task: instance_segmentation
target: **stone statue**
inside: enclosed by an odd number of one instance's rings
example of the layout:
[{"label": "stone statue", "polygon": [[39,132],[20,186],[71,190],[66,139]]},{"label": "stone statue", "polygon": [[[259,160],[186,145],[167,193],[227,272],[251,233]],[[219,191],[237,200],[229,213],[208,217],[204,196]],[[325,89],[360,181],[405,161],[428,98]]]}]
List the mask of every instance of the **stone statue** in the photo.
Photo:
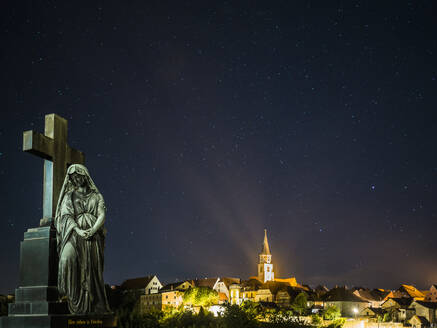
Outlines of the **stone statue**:
[{"label": "stone statue", "polygon": [[90,176],[86,167],[80,164],[74,164],[69,167],[59,196],[54,223],[57,233],[57,248],[59,257],[58,278],[58,289],[61,297],[66,297],[71,314],[102,314],[110,312],[103,279],[104,255],[104,249],[106,229],[104,228],[105,216],[105,205],[104,200]]}]

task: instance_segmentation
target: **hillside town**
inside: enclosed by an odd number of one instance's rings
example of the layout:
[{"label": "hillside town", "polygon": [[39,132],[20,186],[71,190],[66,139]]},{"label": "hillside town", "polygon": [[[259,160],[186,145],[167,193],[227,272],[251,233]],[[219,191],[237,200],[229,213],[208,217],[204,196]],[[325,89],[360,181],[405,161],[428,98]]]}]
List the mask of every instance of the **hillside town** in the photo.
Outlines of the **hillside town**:
[{"label": "hillside town", "polygon": [[190,279],[164,284],[159,279],[157,275],[153,275],[126,280],[119,286],[111,286],[113,295],[130,293],[137,296],[140,311],[144,313],[153,310],[177,309],[183,305],[184,295],[188,290],[198,287],[207,288],[218,293],[217,303],[214,308],[227,304],[241,305],[246,301],[250,301],[260,305],[265,308],[289,308],[300,294],[305,296],[309,313],[316,314],[330,307],[336,307],[340,312],[342,317],[349,318],[364,318],[371,322],[392,322],[417,328],[437,326],[437,284],[432,284],[428,290],[420,290],[411,285],[403,284],[396,290],[389,290],[377,288],[373,289],[358,287],[337,286],[330,289],[322,285],[312,288],[307,285],[298,283],[295,277],[283,278],[276,278],[266,231],[265,230],[262,250],[259,256],[257,276],[250,277],[246,280],[233,277],[215,277],[200,279]]}]

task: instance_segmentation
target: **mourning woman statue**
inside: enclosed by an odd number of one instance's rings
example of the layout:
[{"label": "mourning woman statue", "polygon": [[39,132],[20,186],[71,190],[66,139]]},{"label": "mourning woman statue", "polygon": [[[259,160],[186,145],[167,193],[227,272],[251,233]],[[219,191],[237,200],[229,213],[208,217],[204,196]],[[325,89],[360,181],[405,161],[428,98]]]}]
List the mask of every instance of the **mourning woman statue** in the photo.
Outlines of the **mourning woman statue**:
[{"label": "mourning woman statue", "polygon": [[104,200],[90,176],[85,166],[78,164],[74,164],[69,167],[62,187],[56,211],[55,226],[57,233],[57,246],[59,258],[58,277],[58,289],[61,296],[66,298],[70,312],[74,314],[87,314],[92,313],[101,314],[110,312],[103,279],[105,230],[104,226],[105,218],[105,205]]}]

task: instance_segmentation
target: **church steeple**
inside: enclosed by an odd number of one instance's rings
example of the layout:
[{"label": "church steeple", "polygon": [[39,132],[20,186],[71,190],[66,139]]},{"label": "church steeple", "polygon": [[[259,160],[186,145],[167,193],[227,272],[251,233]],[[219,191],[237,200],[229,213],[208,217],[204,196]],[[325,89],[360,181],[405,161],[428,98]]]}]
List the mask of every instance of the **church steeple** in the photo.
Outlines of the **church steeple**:
[{"label": "church steeple", "polygon": [[271,263],[271,259],[272,255],[271,255],[267,237],[267,232],[265,228],[264,231],[264,236],[263,247],[261,253],[259,254],[258,271],[258,279],[263,282],[270,281],[274,281],[274,275],[273,264]]},{"label": "church steeple", "polygon": [[268,242],[267,235],[267,231],[268,230],[264,229],[265,234],[264,235],[263,247],[262,252],[261,254],[266,255],[271,255]]}]

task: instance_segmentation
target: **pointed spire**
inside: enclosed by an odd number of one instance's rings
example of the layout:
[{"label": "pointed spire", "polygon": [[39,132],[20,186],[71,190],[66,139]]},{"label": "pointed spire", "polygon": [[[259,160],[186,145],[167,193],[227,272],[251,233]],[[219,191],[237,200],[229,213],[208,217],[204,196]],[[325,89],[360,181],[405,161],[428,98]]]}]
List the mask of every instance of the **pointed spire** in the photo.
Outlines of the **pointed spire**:
[{"label": "pointed spire", "polygon": [[263,249],[261,254],[266,255],[271,255],[268,242],[267,235],[267,231],[268,230],[264,229],[265,234],[264,235]]}]

